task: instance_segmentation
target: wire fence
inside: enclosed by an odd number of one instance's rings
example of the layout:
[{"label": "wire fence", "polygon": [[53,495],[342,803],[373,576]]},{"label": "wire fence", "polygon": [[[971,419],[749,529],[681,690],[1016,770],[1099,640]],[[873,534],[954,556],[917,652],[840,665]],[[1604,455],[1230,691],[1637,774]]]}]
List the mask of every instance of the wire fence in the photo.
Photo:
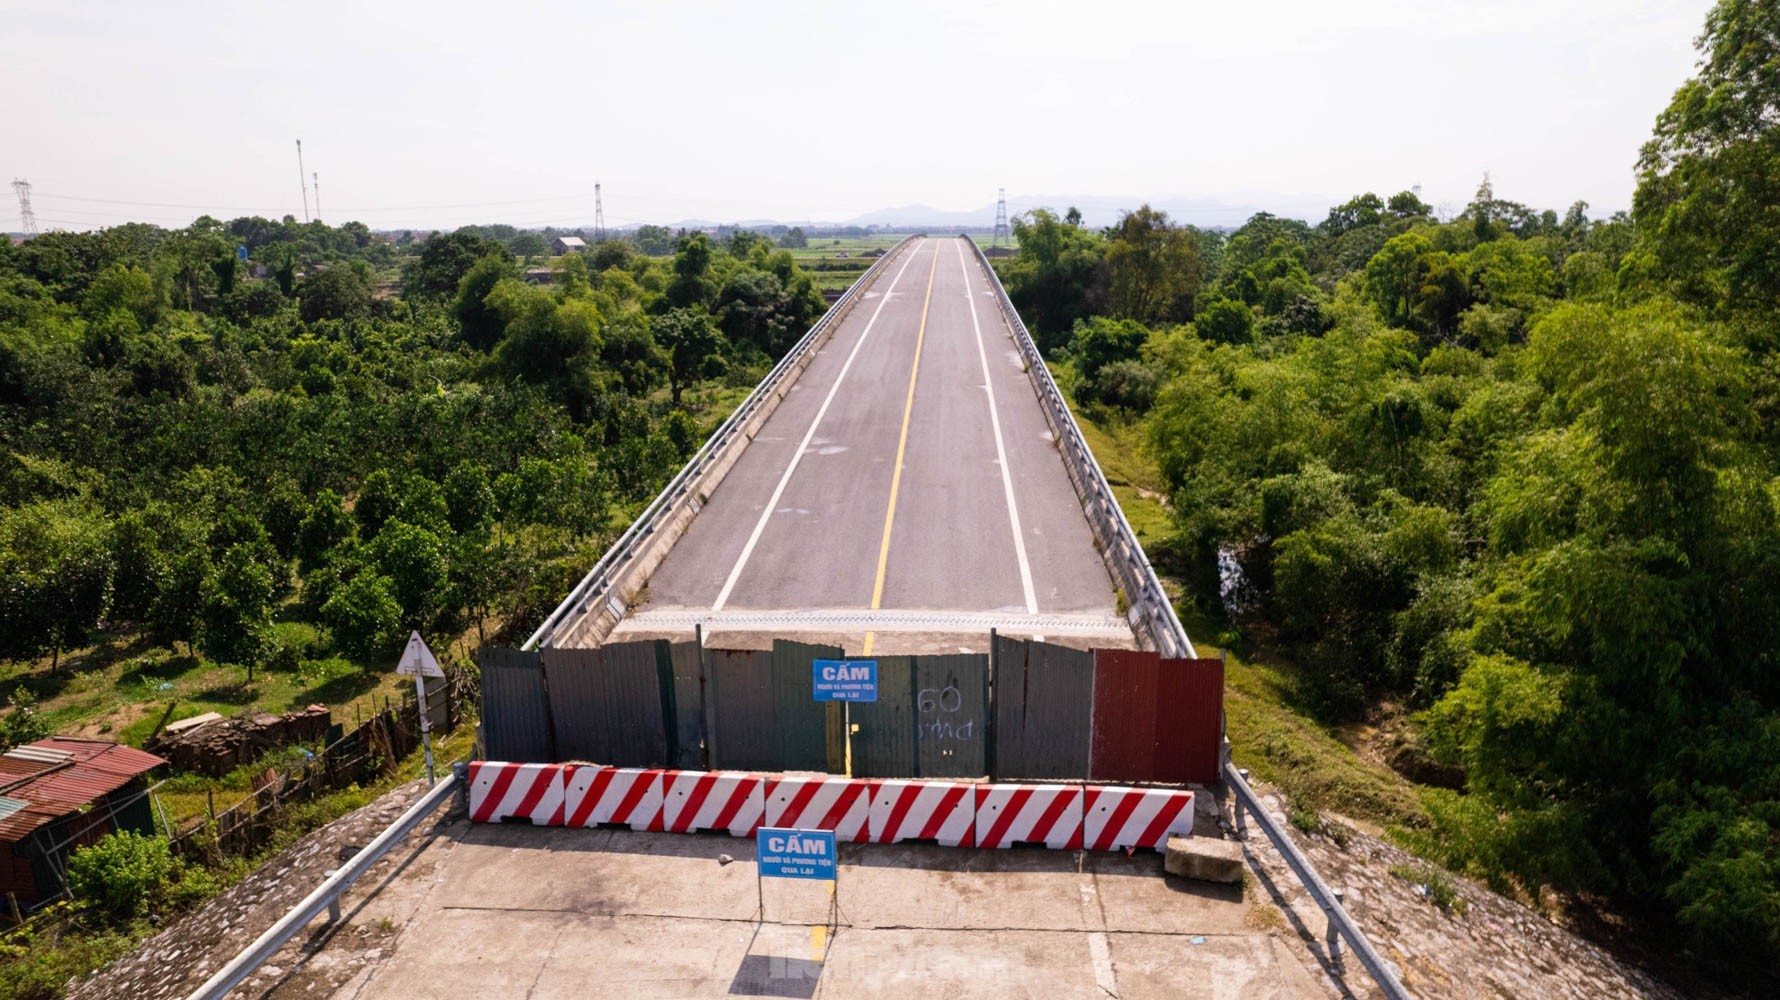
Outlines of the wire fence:
[{"label": "wire fence", "polygon": [[[222,810],[207,809],[204,814],[174,824],[153,797],[161,782],[111,806],[113,815],[146,795],[153,802],[155,821],[175,856],[213,866],[228,858],[247,858],[268,845],[288,820],[288,809],[353,785],[375,781],[395,774],[402,761],[422,745],[416,694],[405,690],[399,699],[388,699],[380,710],[294,768],[269,768],[252,779],[252,789],[246,798]],[[479,674],[472,668],[447,666],[445,680],[431,682],[426,693],[428,720],[434,733],[450,730],[473,713],[480,697]],[[43,932],[49,925],[68,922],[73,915],[64,862],[51,866],[62,882],[59,892],[40,902],[34,914],[26,915],[9,906],[1,916],[18,925],[0,938],[0,946],[16,936]],[[75,838],[69,838],[51,848],[57,855],[68,849]]]}]

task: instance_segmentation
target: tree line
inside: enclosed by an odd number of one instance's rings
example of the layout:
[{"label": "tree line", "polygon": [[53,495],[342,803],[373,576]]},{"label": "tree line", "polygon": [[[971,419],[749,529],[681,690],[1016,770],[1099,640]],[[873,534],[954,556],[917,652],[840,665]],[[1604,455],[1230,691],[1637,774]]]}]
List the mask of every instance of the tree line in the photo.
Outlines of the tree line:
[{"label": "tree line", "polygon": [[[629,241],[609,240],[559,260],[548,286],[529,283],[509,246],[471,230],[432,236],[406,261],[362,226],[206,217],[179,231],[134,224],[92,232],[53,232],[0,249],[0,627],[0,658],[58,662],[102,633],[182,646],[222,664],[283,669],[338,653],[367,666],[390,655],[409,628],[451,632],[492,623],[523,633],[560,597],[634,511],[668,479],[723,413],[687,396],[695,385],[749,386],[823,311],[822,298],[791,258],[756,234],[736,233],[720,245],[699,234],[679,238],[673,256],[650,259]],[[317,641],[287,642],[286,620],[319,626]]]},{"label": "tree line", "polygon": [[1019,255],[1002,266],[1010,294],[1046,350],[1066,364],[1077,404],[1139,426],[1162,473],[1177,534],[1172,553],[1194,601],[1230,623],[1226,640],[1261,643],[1299,668],[1302,701],[1330,723],[1360,718],[1381,701],[1407,704],[1430,755],[1463,778],[1460,789],[1424,792],[1435,828],[1420,839],[1456,866],[1531,896],[1544,886],[1606,900],[1661,927],[1673,927],[1696,953],[1746,969],[1769,968],[1780,956],[1780,494],[1780,231],[1772,209],[1780,180],[1780,33],[1767,6],[1723,0],[1705,25],[1700,74],[1679,90],[1641,154],[1633,212],[1592,220],[1585,204],[1543,212],[1498,197],[1487,179],[1460,215],[1441,221],[1412,193],[1357,196],[1314,225],[1261,214],[1227,235],[1177,224],[1146,205],[1100,233],[1046,210],[1018,221]]}]

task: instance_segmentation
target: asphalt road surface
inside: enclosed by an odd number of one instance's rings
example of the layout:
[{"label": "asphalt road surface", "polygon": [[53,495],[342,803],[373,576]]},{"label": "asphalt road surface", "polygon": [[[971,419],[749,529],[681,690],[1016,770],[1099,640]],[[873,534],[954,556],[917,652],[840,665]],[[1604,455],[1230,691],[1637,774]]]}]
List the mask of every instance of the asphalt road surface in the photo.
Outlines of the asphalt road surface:
[{"label": "asphalt road surface", "polygon": [[1106,572],[986,273],[962,239],[917,239],[894,256],[814,359],[649,581],[648,600],[620,632],[689,630],[695,620],[711,631],[734,629],[861,636],[868,654],[877,637],[898,633],[988,632],[1130,640],[1130,632],[1115,614],[1114,585]]}]

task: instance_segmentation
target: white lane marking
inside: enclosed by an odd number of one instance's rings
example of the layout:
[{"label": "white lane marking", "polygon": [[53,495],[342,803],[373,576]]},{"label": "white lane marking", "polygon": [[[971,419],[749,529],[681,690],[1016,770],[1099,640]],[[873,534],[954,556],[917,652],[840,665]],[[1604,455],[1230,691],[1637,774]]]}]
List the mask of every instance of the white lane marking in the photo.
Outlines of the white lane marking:
[{"label": "white lane marking", "polygon": [[971,276],[962,251],[962,239],[955,242],[966,287],[966,297],[969,304],[983,375],[1004,492],[1028,612],[1037,614],[1038,608],[1031,570],[1026,549],[994,394],[992,379],[974,299],[971,293]]},{"label": "white lane marking", "polygon": [[901,277],[918,253],[910,252],[880,300],[858,341],[848,355],[812,422],[795,451],[712,607],[712,611],[721,611],[729,598],[769,519],[776,509],[782,495],[807,449],[849,369],[871,332]]},{"label": "white lane marking", "polygon": [[1108,936],[1102,932],[1091,932],[1088,936],[1089,949],[1097,986],[1109,997],[1115,998],[1119,996],[1116,977],[1112,964]]}]

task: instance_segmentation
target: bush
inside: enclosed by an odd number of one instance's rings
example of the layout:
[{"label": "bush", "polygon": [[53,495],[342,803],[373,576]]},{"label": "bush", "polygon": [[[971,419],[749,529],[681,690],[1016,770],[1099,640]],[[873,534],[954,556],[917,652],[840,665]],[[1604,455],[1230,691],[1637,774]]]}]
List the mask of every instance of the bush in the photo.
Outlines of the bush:
[{"label": "bush", "polygon": [[13,710],[0,719],[0,752],[45,738],[52,734],[50,728],[36,710],[36,700],[25,688],[18,688],[7,699]]},{"label": "bush", "polygon": [[145,836],[133,831],[122,831],[109,835],[95,844],[77,849],[68,861],[68,881],[75,899],[84,905],[118,922],[125,922],[143,915],[175,871],[175,863],[166,840],[157,836]]}]

